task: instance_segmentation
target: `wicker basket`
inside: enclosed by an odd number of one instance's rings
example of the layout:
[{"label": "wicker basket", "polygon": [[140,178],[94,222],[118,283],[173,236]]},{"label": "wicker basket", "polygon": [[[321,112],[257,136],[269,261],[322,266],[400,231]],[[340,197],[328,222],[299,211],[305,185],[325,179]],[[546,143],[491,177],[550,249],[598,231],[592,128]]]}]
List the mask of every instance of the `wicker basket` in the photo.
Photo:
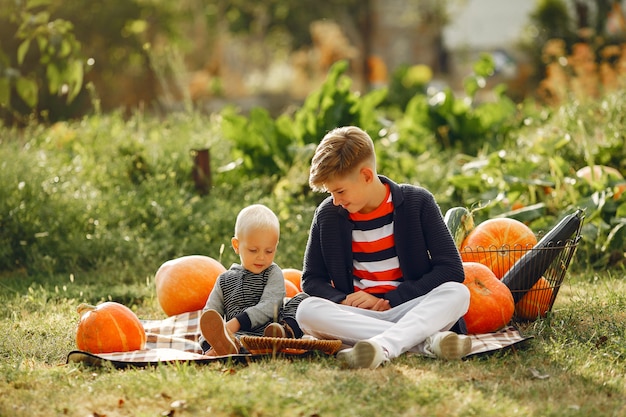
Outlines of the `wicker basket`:
[{"label": "wicker basket", "polygon": [[[495,264],[500,268],[505,270],[510,269],[513,274],[519,266],[523,256],[530,252],[538,252],[557,251],[543,256],[531,256],[532,263],[525,266],[529,277],[523,276],[521,288],[511,288],[511,292],[516,303],[514,319],[518,321],[534,320],[552,310],[554,303],[581,238],[582,220],[581,224],[572,237],[564,241],[554,242],[543,248],[522,247],[480,248],[473,249],[465,248],[462,254],[465,259],[486,264]],[[548,263],[543,259],[553,259]]]},{"label": "wicker basket", "polygon": [[306,339],[280,338],[252,336],[248,335],[242,335],[240,340],[244,347],[252,354],[285,353],[290,354],[302,354],[308,351],[317,350],[325,353],[331,355],[338,351],[342,345],[341,340],[336,339],[328,340]]}]

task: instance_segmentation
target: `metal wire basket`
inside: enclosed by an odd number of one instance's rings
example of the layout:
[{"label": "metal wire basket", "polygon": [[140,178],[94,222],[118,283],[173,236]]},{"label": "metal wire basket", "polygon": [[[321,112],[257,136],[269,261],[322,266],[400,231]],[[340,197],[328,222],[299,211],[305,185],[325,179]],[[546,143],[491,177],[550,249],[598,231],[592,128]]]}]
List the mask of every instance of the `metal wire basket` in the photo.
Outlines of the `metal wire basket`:
[{"label": "metal wire basket", "polygon": [[487,248],[478,247],[474,249],[464,248],[462,254],[464,260],[483,263],[494,269],[507,271],[508,277],[517,275],[515,284],[511,285],[506,281],[507,275],[501,278],[509,286],[515,302],[515,309],[514,320],[521,321],[533,320],[545,315],[551,311],[581,238],[581,231],[583,219],[581,219],[580,224],[571,237],[562,241],[551,242],[539,248],[533,247],[509,247],[505,246],[498,248],[494,246]]}]

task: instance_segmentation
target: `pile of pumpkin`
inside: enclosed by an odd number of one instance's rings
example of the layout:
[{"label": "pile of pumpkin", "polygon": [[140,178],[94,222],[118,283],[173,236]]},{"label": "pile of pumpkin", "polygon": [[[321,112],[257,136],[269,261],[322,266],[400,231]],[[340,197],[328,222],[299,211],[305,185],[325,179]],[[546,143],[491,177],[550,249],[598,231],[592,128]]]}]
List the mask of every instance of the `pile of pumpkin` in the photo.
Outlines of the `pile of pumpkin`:
[{"label": "pile of pumpkin", "polygon": [[[218,260],[202,255],[189,255],[167,261],[159,267],[155,275],[156,296],[162,310],[169,316],[200,310],[204,307],[218,276],[227,270]],[[77,349],[95,354],[130,351],[144,349],[147,339],[144,327],[135,313],[128,307],[116,302],[105,302],[94,306],[83,303],[77,309],[80,317],[76,333]],[[301,270],[287,267],[283,272],[287,297],[292,297],[301,291]]]},{"label": "pile of pumpkin", "polygon": [[504,327],[515,317],[522,320],[532,320],[545,316],[551,310],[556,294],[553,285],[542,275],[559,253],[554,247],[555,242],[565,242],[576,232],[582,221],[582,211],[580,210],[566,216],[539,241],[533,231],[523,222],[510,218],[491,218],[475,226],[472,213],[464,207],[454,207],[447,211],[444,220],[450,231],[461,255],[465,274],[464,284],[470,289],[470,305],[465,317],[468,333],[487,333],[496,331]]}]

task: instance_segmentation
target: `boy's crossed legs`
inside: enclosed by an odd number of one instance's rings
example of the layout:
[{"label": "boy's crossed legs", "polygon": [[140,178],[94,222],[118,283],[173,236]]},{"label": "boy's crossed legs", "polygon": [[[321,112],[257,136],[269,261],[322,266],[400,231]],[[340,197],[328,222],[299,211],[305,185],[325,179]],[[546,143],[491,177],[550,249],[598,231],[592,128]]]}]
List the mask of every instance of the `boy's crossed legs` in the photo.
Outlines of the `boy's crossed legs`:
[{"label": "boy's crossed legs", "polygon": [[338,353],[337,357],[352,368],[375,368],[389,359],[394,358],[407,351],[413,351],[446,359],[458,359],[468,354],[471,350],[471,341],[469,337],[448,331],[469,308],[469,291],[463,283],[449,282],[433,289],[430,293],[385,311],[379,312],[341,305],[322,298],[311,297],[301,303],[297,312],[297,320],[304,332],[321,339],[340,339],[346,344],[355,346]]}]

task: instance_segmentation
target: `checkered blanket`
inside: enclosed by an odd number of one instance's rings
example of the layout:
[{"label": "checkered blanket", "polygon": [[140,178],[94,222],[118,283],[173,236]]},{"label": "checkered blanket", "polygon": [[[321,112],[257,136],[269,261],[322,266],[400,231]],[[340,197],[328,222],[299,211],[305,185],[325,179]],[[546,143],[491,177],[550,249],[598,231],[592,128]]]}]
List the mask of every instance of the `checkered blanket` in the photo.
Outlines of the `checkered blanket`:
[{"label": "checkered blanket", "polygon": [[[67,363],[85,363],[95,365],[101,365],[107,363],[119,368],[130,366],[141,367],[150,365],[180,362],[206,363],[214,361],[237,361],[246,362],[259,357],[265,357],[270,354],[256,355],[249,354],[231,355],[224,357],[211,357],[203,355],[201,347],[198,341],[200,334],[199,321],[201,310],[168,317],[162,320],[141,320],[147,335],[147,342],[144,349],[128,352],[119,352],[103,354],[93,354],[78,350],[68,353]],[[469,335],[472,339],[472,351],[468,356],[478,355],[499,350],[513,346],[531,338],[523,336],[515,327],[511,326],[494,333]]]}]

